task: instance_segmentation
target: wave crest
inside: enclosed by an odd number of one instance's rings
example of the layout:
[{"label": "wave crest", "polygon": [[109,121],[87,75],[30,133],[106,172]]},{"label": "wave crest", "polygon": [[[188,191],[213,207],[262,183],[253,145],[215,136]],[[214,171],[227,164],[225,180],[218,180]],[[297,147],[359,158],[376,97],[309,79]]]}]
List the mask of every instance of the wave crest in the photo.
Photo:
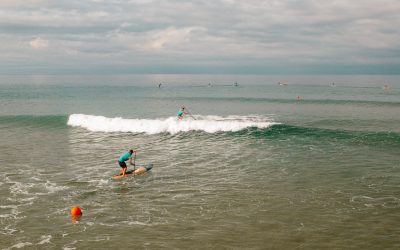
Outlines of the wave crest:
[{"label": "wave crest", "polygon": [[144,133],[149,134],[166,133],[175,134],[180,132],[197,131],[203,131],[208,133],[225,132],[235,132],[249,127],[266,128],[276,124],[269,118],[257,115],[243,116],[229,116],[225,117],[215,116],[196,116],[196,120],[190,119],[179,121],[176,117],[172,117],[156,119],[127,119],[119,117],[111,118],[99,116],[80,114],[73,114],[69,116],[67,124],[74,127],[81,127],[94,132],[121,132]]}]

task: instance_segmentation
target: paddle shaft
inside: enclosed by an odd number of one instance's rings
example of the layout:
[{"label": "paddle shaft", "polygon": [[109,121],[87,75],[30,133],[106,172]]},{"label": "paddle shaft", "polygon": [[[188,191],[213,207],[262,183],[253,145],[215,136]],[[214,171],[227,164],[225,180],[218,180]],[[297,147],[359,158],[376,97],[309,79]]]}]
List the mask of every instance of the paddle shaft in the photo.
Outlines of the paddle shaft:
[{"label": "paddle shaft", "polygon": [[194,117],[193,116],[189,111],[190,110],[186,109],[188,114],[195,120],[197,119]]},{"label": "paddle shaft", "polygon": [[134,168],[134,172],[135,170],[135,165],[136,155],[136,151],[134,151],[134,164],[133,162]]}]

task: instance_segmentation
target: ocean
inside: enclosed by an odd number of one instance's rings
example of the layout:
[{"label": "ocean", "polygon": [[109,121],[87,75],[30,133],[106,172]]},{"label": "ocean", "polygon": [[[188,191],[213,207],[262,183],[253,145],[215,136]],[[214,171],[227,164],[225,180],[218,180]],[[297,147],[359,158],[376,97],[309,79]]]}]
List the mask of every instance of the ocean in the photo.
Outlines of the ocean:
[{"label": "ocean", "polygon": [[[323,76],[203,75],[163,75],[55,76],[0,76],[0,249],[380,249],[400,249],[400,76],[365,75]],[[137,150],[136,166],[153,163],[153,169],[145,174],[114,181],[111,176],[119,172],[118,157],[130,149]],[[70,208],[80,206],[84,214],[77,222],[71,219]],[[189,112],[181,122],[176,119],[176,113],[183,104]]]}]

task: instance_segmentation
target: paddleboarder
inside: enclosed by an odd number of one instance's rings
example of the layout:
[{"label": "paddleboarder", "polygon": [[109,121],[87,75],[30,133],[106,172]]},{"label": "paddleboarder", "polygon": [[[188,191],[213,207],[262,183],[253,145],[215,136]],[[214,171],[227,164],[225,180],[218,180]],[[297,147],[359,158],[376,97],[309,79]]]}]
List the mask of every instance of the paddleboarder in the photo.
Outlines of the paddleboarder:
[{"label": "paddleboarder", "polygon": [[[130,165],[136,166],[134,165],[136,164],[132,163],[132,158],[136,157],[136,151],[133,151],[131,148],[129,151],[120,156],[119,160],[118,161],[119,166],[122,168],[120,175],[124,176],[126,172],[127,168],[127,166],[125,162],[129,160]],[[133,157],[133,153],[135,153],[134,155]]]},{"label": "paddleboarder", "polygon": [[177,114],[178,120],[182,120],[184,116],[185,115],[189,113],[185,111],[185,107],[183,105],[180,110],[179,110]]}]

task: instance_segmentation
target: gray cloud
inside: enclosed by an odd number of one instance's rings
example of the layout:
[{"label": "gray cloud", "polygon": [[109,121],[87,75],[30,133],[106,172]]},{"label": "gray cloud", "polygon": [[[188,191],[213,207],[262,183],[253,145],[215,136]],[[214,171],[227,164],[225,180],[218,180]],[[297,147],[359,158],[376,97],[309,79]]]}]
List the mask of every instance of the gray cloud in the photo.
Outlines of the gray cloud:
[{"label": "gray cloud", "polygon": [[71,72],[75,70],[96,72],[109,68],[117,72],[153,72],[166,73],[170,72],[255,73],[317,72],[324,73],[338,72],[353,68],[366,73],[375,67],[375,73],[386,73],[400,69],[400,33],[397,28],[400,24],[400,2],[396,0],[347,1],[343,0],[330,1],[302,0],[265,1],[252,0],[242,1],[231,0],[201,1],[133,0],[129,1],[115,0],[72,0],[68,1],[32,0],[2,0],[0,4],[0,36],[2,40],[0,65],[3,73],[14,73],[19,66],[18,72],[35,72],[39,67],[42,73]]}]

